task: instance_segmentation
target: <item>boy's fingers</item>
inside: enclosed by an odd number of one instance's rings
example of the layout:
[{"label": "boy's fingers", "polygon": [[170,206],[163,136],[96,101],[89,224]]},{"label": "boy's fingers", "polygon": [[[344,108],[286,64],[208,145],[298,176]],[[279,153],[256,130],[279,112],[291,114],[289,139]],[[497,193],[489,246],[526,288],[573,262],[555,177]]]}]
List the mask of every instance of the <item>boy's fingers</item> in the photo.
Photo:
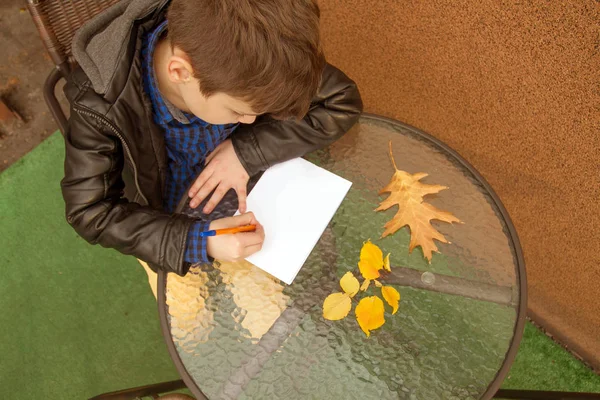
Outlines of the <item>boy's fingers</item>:
[{"label": "boy's fingers", "polygon": [[216,148],[216,149],[207,156],[205,161],[205,165],[208,165],[209,163],[219,151],[219,147]]},{"label": "boy's fingers", "polygon": [[193,198],[204,184],[209,180],[212,174],[212,170],[205,168],[202,172],[198,177],[190,189],[188,193],[188,197]]},{"label": "boy's fingers", "polygon": [[261,224],[256,220],[254,213],[250,212],[246,212],[246,213],[230,217],[223,218],[223,219],[219,221],[223,221],[223,224],[218,227],[231,228],[248,225],[256,225],[256,232],[262,232],[263,228]]},{"label": "boy's fingers", "polygon": [[241,257],[245,258],[261,250],[262,248],[262,243],[260,244],[254,245],[246,247],[243,251],[243,256]]},{"label": "boy's fingers", "polygon": [[252,213],[246,213],[239,215],[230,217],[226,217],[218,220],[218,227],[212,229],[235,228],[240,226],[254,224],[258,224]]},{"label": "boy's fingers", "polygon": [[232,227],[242,226],[243,225],[258,224],[253,212],[249,212],[233,217],[232,218]]},{"label": "boy's fingers", "polygon": [[207,166],[208,166],[208,165],[213,157],[214,157],[215,151],[214,151],[208,155],[205,160],[204,165]]},{"label": "boy's fingers", "polygon": [[258,230],[254,232],[240,233],[235,234],[240,243],[243,248],[246,248],[252,246],[261,245],[264,241],[264,231]]},{"label": "boy's fingers", "polygon": [[190,202],[190,207],[193,208],[197,207],[214,189],[219,183],[216,179],[209,179],[200,189],[193,198]]},{"label": "boy's fingers", "polygon": [[213,210],[216,206],[223,198],[229,189],[225,185],[221,183],[217,188],[210,199],[206,204],[203,210],[204,213],[207,214],[213,211]]},{"label": "boy's fingers", "polygon": [[254,233],[257,233],[264,241],[265,234],[263,226],[255,220],[254,223],[256,225],[256,229]]},{"label": "boy's fingers", "polygon": [[246,200],[247,196],[245,187],[241,187],[236,190],[238,197],[238,206],[240,213],[245,213],[247,205],[246,204]]}]

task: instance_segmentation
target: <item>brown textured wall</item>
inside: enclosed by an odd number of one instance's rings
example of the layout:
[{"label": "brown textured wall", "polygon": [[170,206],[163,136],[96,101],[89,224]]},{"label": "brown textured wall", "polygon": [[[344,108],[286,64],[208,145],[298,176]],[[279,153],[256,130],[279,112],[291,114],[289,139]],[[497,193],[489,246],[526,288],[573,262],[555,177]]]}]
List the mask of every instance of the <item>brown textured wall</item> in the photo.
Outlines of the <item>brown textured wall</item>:
[{"label": "brown textured wall", "polygon": [[523,1],[515,2],[483,1],[321,0],[322,27],[328,60],[341,68],[359,83],[367,111],[395,118],[427,131],[450,145],[478,169],[496,190],[514,220],[524,249],[527,264],[530,314],[543,326],[596,367],[600,368],[600,159],[600,3],[596,1]]}]

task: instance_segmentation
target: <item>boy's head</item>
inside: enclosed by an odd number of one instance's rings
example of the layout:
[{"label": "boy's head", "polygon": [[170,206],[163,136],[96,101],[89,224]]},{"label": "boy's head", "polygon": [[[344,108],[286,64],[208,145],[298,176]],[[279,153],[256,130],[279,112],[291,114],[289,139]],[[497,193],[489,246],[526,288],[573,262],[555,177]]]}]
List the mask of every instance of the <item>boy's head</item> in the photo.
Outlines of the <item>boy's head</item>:
[{"label": "boy's head", "polygon": [[319,29],[319,10],[316,0],[172,0],[167,16],[168,22],[168,38],[174,52],[168,64],[169,79],[178,86],[182,98],[191,112],[210,123],[221,124],[238,122],[251,123],[258,114],[268,113],[277,118],[300,118],[305,115],[317,90],[325,63],[321,47]]}]

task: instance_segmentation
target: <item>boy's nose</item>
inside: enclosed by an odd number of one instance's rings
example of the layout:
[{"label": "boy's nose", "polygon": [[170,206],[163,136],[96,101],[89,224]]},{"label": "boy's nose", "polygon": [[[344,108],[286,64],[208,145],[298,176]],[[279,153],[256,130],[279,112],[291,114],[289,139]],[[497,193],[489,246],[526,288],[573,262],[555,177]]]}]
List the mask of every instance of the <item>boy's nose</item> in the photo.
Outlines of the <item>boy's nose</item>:
[{"label": "boy's nose", "polygon": [[240,117],[239,121],[240,123],[249,124],[253,123],[256,119],[256,116],[252,115],[245,115],[241,117]]}]

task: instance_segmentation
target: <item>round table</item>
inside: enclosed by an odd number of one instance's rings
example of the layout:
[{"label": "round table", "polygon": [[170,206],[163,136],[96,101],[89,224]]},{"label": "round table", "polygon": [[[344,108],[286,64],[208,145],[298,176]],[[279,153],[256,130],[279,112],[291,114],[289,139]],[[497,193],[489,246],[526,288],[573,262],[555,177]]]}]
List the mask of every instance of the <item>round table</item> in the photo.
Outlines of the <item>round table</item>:
[{"label": "round table", "polygon": [[[323,399],[327,398],[386,399],[490,399],[499,388],[515,356],[524,328],[526,308],[526,280],[523,256],[516,232],[502,203],[480,174],[454,151],[436,139],[401,122],[364,114],[354,128],[333,145],[305,156],[307,160],[351,181],[352,187],[292,285],[286,285],[247,262],[192,266],[185,278],[160,272],[158,302],[162,328],[171,357],[184,381],[197,398],[223,399]],[[428,264],[419,246],[409,254],[410,233],[406,227],[381,240],[383,225],[395,215],[396,207],[384,212],[373,211],[384,197],[377,194],[389,181],[394,171],[389,158],[388,144],[391,140],[397,167],[410,173],[425,172],[424,183],[446,185],[447,189],[424,200],[457,216],[464,224],[432,223],[452,244],[437,243],[439,251]],[[393,315],[386,310],[386,323],[367,338],[358,325],[353,311],[344,320],[328,321],[322,317],[322,302],[331,292],[340,292],[339,279],[349,270],[359,277],[357,265],[362,245],[369,238],[386,253],[391,253],[392,272],[383,283],[393,286],[402,294],[398,312]],[[231,192],[212,217],[231,214],[237,209],[235,195]],[[194,216],[197,212],[188,208],[184,212]],[[372,295],[380,290],[371,284]]]}]

